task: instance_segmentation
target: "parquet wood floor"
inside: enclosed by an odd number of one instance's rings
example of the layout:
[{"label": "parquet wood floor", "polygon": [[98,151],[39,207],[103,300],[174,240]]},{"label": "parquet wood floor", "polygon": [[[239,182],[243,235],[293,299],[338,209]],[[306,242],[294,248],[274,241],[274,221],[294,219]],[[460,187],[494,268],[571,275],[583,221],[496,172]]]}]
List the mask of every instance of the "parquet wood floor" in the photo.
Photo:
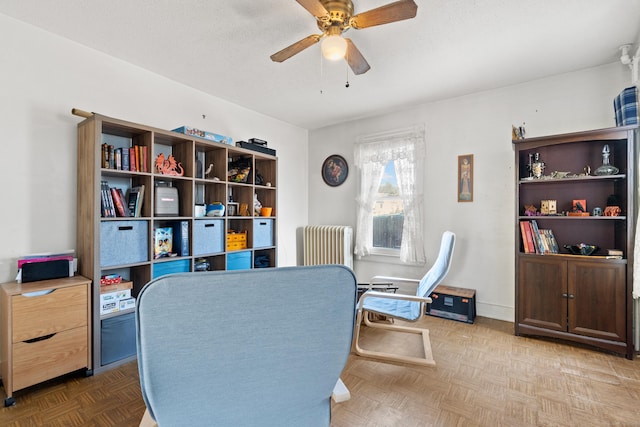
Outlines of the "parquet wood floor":
[{"label": "parquet wood floor", "polygon": [[[420,324],[429,328],[433,353],[437,364],[434,368],[393,365],[351,356],[342,377],[352,396],[350,401],[332,405],[332,427],[395,426],[640,426],[640,362],[627,360],[620,356],[556,341],[514,336],[512,323],[478,317],[473,325],[427,316]],[[137,426],[144,411],[138,380],[136,363],[132,362],[115,369],[86,378],[80,375],[72,375],[53,380],[15,393],[16,406],[0,409],[0,425],[9,427],[38,426]],[[402,334],[403,338],[393,340],[392,345],[404,347],[407,352],[420,349],[419,336]],[[364,332],[372,347],[388,343],[368,328]]]}]

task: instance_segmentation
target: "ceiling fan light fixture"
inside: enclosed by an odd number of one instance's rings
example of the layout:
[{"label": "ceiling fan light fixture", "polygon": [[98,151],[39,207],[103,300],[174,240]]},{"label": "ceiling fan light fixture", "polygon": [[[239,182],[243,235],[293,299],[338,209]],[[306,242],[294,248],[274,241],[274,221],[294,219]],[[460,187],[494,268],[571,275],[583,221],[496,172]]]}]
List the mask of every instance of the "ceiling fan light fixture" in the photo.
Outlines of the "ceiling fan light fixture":
[{"label": "ceiling fan light fixture", "polygon": [[324,58],[328,60],[335,61],[344,58],[347,50],[347,43],[345,39],[339,35],[330,35],[325,37],[322,41],[321,46],[322,53]]}]

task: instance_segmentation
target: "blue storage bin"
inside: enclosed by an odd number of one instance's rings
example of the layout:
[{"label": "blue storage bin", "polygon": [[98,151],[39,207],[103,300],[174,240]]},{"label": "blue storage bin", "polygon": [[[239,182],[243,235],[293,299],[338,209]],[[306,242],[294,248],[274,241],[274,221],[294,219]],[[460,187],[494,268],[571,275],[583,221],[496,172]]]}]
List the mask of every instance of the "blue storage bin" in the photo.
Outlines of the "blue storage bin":
[{"label": "blue storage bin", "polygon": [[194,219],[193,236],[193,252],[194,256],[198,256],[223,252],[224,250],[224,219]]},{"label": "blue storage bin", "polygon": [[254,219],[253,230],[253,248],[269,247],[274,246],[274,219],[259,218],[261,219]]},{"label": "blue storage bin", "polygon": [[154,279],[160,276],[168,274],[186,272],[190,272],[190,263],[188,259],[182,259],[180,260],[169,261],[163,262],[158,262],[153,264],[153,277]]},{"label": "blue storage bin", "polygon": [[251,251],[238,251],[227,254],[227,270],[238,270],[251,269]]},{"label": "blue storage bin", "polygon": [[148,228],[148,221],[143,221],[130,220],[126,221],[104,221],[100,223],[100,266],[105,267],[149,261]]},{"label": "blue storage bin", "polygon": [[131,312],[126,314],[106,319],[101,321],[101,365],[106,365],[113,362],[132,356],[136,355],[135,317],[135,313]]}]

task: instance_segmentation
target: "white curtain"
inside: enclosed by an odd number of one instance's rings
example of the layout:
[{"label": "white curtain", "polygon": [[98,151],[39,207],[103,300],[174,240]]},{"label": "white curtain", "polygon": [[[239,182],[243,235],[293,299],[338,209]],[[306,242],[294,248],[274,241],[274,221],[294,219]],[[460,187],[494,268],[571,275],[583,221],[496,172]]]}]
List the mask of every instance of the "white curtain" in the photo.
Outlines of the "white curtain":
[{"label": "white curtain", "polygon": [[355,164],[360,172],[360,185],[357,200],[358,209],[356,238],[354,254],[358,257],[370,255],[372,247],[373,209],[377,193],[386,164],[390,161],[394,162],[399,189],[399,194],[403,202],[404,220],[400,253],[400,260],[405,263],[422,264],[426,262],[424,251],[423,229],[422,225],[423,215],[423,195],[421,190],[423,181],[423,168],[425,153],[424,126],[420,125],[377,134],[358,137],[355,148]]}]

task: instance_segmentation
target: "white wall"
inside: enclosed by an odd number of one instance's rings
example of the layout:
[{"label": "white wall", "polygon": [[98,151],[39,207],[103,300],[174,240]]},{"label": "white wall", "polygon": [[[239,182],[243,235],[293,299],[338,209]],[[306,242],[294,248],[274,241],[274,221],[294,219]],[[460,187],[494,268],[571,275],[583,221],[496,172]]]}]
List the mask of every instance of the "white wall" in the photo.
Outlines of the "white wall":
[{"label": "white wall", "polygon": [[[426,125],[427,159],[425,163],[425,232],[427,267],[407,267],[379,257],[371,261],[355,261],[354,268],[359,279],[365,282],[375,274],[398,275],[404,277],[421,277],[437,255],[442,231],[451,230],[457,234],[457,242],[451,271],[445,283],[449,285],[477,289],[478,314],[483,316],[514,321],[514,215],[515,211],[514,156],[511,140],[511,125],[525,124],[529,137],[615,126],[612,100],[629,82],[629,70],[618,63],[553,77],[519,85],[418,106],[378,117],[367,118],[309,132],[309,224],[356,224],[357,171],[353,166],[353,146],[357,136],[422,123]],[[474,201],[470,203],[457,203],[457,157],[464,154],[474,154]],[[320,170],[323,159],[334,153],[344,155],[351,167],[347,181],[340,187],[328,187],[322,182]]]},{"label": "white wall", "polygon": [[[478,312],[485,316],[513,321],[514,267],[514,197],[513,154],[510,137],[511,124],[526,123],[529,136],[613,126],[612,99],[629,81],[628,69],[617,63],[520,85],[405,109],[392,114],[359,120],[310,132],[270,118],[171,81],[124,62],[0,15],[0,39],[4,41],[0,64],[0,76],[3,86],[0,97],[1,158],[0,178],[4,185],[0,222],[4,244],[0,246],[0,282],[11,281],[16,273],[16,258],[27,253],[63,250],[76,247],[76,125],[81,119],[69,113],[74,107],[165,129],[188,125],[232,136],[236,140],[256,137],[267,140],[279,152],[278,221],[279,266],[297,264],[296,234],[304,224],[355,224],[356,171],[353,167],[353,143],[357,136],[424,122],[427,136],[425,239],[429,265],[435,257],[440,235],[446,228],[457,232],[458,242],[448,284],[478,289]],[[456,197],[457,155],[475,154],[475,190],[473,203],[458,203]],[[379,273],[420,277],[426,267],[409,267],[377,261],[356,261],[355,271],[362,282]],[[342,154],[352,167],[344,185],[335,188],[326,186],[320,176],[321,161],[333,153]]]},{"label": "white wall", "polygon": [[306,163],[299,161],[308,157],[308,134],[306,130],[281,122],[195,90],[98,52],[24,24],[0,14],[0,38],[2,45],[0,60],[0,77],[2,84],[0,99],[0,134],[3,140],[0,146],[0,180],[3,184],[1,218],[3,243],[0,247],[0,282],[10,281],[16,276],[16,258],[28,253],[76,249],[76,125],[82,119],[71,115],[72,107],[93,111],[109,116],[164,129],[187,125],[231,136],[235,141],[255,137],[269,141],[269,146],[276,149],[279,157],[278,192],[278,259],[281,266],[296,264],[296,229],[307,222],[307,196]]}]

